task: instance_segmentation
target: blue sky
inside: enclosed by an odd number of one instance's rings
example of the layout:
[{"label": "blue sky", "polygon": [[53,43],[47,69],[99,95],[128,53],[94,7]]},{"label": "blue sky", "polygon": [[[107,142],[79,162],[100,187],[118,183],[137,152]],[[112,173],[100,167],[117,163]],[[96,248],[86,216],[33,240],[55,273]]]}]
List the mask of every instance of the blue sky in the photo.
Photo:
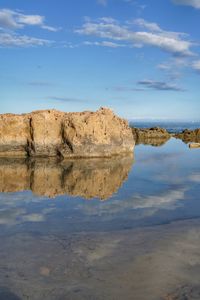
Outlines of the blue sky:
[{"label": "blue sky", "polygon": [[175,119],[200,120],[200,101],[199,97],[200,69],[200,34],[199,30],[200,8],[200,0],[71,0],[46,0],[40,1],[32,0],[26,1],[0,0],[0,113],[21,113],[39,109],[53,108],[66,111],[96,110],[101,106],[109,106],[118,114],[129,119]]}]

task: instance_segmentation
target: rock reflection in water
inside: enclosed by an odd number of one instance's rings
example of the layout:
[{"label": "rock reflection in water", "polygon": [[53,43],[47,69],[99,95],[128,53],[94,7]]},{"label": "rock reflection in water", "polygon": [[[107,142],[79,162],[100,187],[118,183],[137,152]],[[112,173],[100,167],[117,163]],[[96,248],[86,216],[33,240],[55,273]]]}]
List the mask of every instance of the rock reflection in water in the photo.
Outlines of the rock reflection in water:
[{"label": "rock reflection in water", "polygon": [[125,157],[116,157],[108,159],[92,159],[70,160],[60,162],[50,159],[27,160],[15,159],[0,159],[0,192],[14,192],[26,190],[31,190],[35,194],[41,196],[53,197],[66,194],[74,196],[80,196],[87,199],[94,198],[106,199],[112,196],[120,187],[127,178],[133,162],[133,155],[129,155]]},{"label": "rock reflection in water", "polygon": [[141,138],[137,140],[136,145],[144,144],[145,145],[150,145],[155,147],[159,147],[164,145],[169,141],[170,137],[171,136],[166,136],[168,137],[152,138]]}]

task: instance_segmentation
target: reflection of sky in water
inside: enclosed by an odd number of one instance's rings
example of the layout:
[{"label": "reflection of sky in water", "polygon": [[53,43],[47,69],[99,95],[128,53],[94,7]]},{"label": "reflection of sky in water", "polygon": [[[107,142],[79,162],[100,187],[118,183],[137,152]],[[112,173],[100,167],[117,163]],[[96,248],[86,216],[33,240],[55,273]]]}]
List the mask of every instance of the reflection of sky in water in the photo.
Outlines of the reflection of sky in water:
[{"label": "reflection of sky in water", "polygon": [[135,161],[129,174],[128,178],[119,189],[112,197],[105,201],[100,201],[96,199],[85,200],[84,198],[66,195],[49,198],[34,195],[31,191],[18,192],[14,193],[0,193],[0,226],[2,235],[8,231],[30,231],[47,233],[56,232],[103,231],[132,228],[134,227],[166,223],[175,220],[200,217],[200,205],[198,197],[200,190],[199,186],[200,178],[200,150],[191,150],[179,140],[171,139],[168,143],[161,147],[141,146],[137,146],[135,150]]}]

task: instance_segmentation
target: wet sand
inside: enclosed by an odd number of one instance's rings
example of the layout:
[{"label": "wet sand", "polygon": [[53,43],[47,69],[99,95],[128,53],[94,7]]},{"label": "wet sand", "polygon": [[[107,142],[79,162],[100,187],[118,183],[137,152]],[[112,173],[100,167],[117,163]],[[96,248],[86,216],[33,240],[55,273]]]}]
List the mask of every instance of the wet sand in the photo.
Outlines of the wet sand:
[{"label": "wet sand", "polygon": [[[21,232],[4,237],[1,236],[0,261],[1,272],[0,277],[0,299],[31,299],[35,300],[50,299],[73,299],[94,299],[98,300],[105,299],[133,299],[137,300],[182,299],[199,299],[200,293],[200,221],[191,221],[187,220],[148,228],[101,233],[91,233],[43,235],[35,232],[29,234]],[[6,292],[7,298],[2,297]]]}]

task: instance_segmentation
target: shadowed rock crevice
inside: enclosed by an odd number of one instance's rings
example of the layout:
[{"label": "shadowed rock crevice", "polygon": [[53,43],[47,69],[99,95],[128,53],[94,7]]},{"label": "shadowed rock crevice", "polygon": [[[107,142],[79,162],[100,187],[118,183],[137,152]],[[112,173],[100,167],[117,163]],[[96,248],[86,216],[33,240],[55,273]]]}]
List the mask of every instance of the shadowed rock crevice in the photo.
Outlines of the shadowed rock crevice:
[{"label": "shadowed rock crevice", "polygon": [[9,114],[0,115],[0,157],[54,157],[58,156],[63,158],[76,157],[108,157],[132,152],[134,147],[134,141],[131,129],[128,125],[128,122],[118,117],[109,109],[102,108],[95,112],[65,113],[54,110],[35,111],[29,114],[17,115]]},{"label": "shadowed rock crevice", "polygon": [[0,159],[0,192],[16,192],[26,190],[30,190],[35,194],[41,196],[53,197],[66,194],[73,196],[80,196],[87,199],[94,198],[107,199],[117,192],[120,187],[127,178],[133,163],[133,155],[126,155],[128,156],[100,159],[80,159],[63,161],[59,162],[55,159]]}]

